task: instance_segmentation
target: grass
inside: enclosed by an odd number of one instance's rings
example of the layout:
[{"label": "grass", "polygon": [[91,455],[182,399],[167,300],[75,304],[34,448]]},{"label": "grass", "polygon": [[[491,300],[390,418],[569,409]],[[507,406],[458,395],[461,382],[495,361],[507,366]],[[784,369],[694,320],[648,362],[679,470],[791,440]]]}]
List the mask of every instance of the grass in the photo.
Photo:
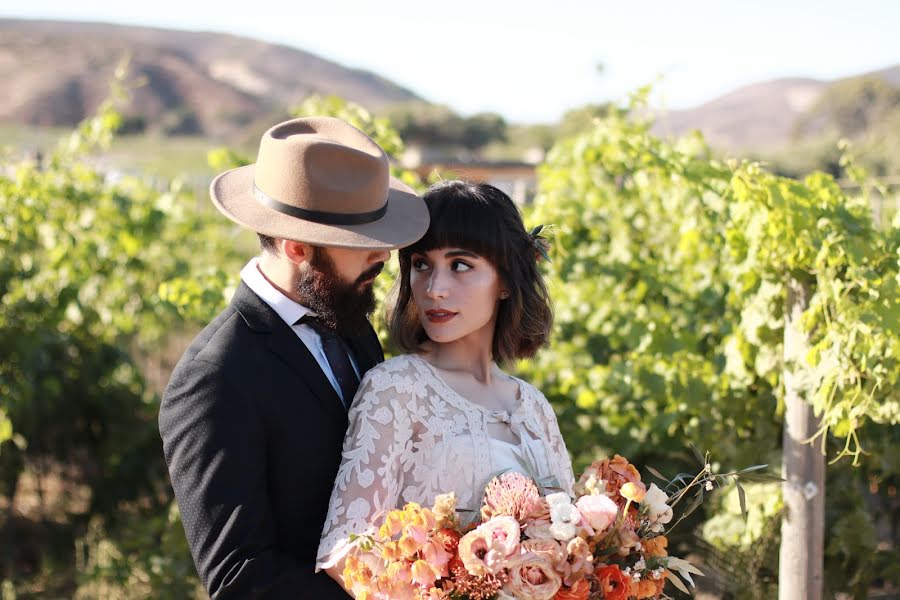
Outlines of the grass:
[{"label": "grass", "polygon": [[[214,173],[207,163],[207,152],[223,143],[199,136],[118,135],[114,140],[109,150],[103,153],[103,163],[111,168],[133,173],[143,173],[151,177],[165,179],[211,179]],[[70,133],[70,128],[43,128],[20,125],[0,125],[0,147],[10,150],[14,156],[41,151],[45,156],[51,151],[59,140]],[[232,149],[249,156],[253,156],[255,149],[233,145]]]}]

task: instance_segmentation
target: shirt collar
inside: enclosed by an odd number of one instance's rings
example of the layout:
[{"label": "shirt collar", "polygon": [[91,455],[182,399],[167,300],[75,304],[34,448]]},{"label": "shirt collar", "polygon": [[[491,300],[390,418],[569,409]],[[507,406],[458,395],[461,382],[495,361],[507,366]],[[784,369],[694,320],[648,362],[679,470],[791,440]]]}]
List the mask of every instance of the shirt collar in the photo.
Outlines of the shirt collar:
[{"label": "shirt collar", "polygon": [[316,315],[313,311],[289,298],[269,282],[259,269],[259,258],[254,256],[240,272],[241,280],[255,293],[278,314],[287,325],[292,326],[301,318],[308,314]]}]

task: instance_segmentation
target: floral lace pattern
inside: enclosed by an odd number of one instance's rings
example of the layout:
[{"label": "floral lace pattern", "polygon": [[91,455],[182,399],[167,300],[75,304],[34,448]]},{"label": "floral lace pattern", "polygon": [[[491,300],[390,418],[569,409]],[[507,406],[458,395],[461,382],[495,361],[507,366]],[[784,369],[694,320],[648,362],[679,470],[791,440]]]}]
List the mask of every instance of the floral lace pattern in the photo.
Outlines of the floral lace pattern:
[{"label": "floral lace pattern", "polygon": [[[349,413],[349,426],[318,552],[316,569],[331,567],[344,556],[350,533],[361,533],[371,530],[372,524],[386,512],[411,501],[430,506],[438,494],[455,491],[459,508],[477,510],[485,484],[508,462],[493,456],[487,425],[497,422],[497,414],[462,397],[446,384],[430,364],[416,355],[403,355],[391,359],[371,369],[364,377]],[[545,397],[534,387],[517,379],[520,397],[516,409],[502,419],[518,439],[518,450],[531,467],[530,475],[543,484],[558,487],[571,494],[574,478],[570,461],[554,412]]]}]

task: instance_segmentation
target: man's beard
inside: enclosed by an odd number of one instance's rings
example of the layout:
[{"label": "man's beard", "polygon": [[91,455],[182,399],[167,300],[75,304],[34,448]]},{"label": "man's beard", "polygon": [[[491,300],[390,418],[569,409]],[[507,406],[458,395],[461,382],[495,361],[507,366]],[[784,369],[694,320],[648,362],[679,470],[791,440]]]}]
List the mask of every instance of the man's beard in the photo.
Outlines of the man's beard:
[{"label": "man's beard", "polygon": [[383,263],[377,263],[358,277],[355,281],[350,283],[343,281],[337,273],[334,263],[323,248],[314,248],[308,269],[303,272],[295,285],[295,290],[302,304],[316,313],[324,325],[334,330],[340,335],[358,334],[368,325],[368,318],[375,309],[375,297],[372,283],[362,284],[363,281],[373,279],[383,269]]}]

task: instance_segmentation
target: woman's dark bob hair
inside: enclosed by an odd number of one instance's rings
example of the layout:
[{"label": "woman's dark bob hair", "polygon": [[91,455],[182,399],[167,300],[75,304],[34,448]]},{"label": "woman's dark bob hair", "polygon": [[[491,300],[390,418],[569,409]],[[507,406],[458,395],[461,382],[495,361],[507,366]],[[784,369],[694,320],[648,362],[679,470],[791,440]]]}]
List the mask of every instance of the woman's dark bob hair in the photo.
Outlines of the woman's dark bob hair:
[{"label": "woman's dark bob hair", "polygon": [[404,352],[414,353],[421,350],[428,337],[420,322],[410,283],[411,255],[439,248],[455,247],[471,251],[488,260],[496,269],[509,295],[508,299],[500,300],[492,346],[492,358],[501,365],[517,359],[532,357],[549,338],[553,318],[549,295],[537,266],[538,253],[531,235],[526,231],[518,208],[504,192],[488,184],[459,181],[445,181],[432,186],[423,196],[430,214],[430,226],[423,238],[414,244],[399,251],[400,277],[392,290],[387,312],[387,321],[392,341]]}]

